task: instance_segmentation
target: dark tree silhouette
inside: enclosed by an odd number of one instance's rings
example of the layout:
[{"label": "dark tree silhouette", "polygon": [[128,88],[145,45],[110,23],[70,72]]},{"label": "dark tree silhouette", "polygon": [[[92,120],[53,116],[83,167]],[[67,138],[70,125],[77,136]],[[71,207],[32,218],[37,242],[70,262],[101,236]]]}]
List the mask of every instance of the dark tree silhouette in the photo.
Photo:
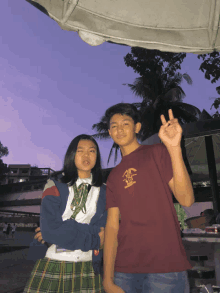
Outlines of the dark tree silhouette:
[{"label": "dark tree silhouette", "polygon": [[[136,96],[142,99],[142,102],[138,103],[133,103],[140,112],[140,119],[143,127],[137,137],[141,141],[143,141],[152,135],[158,132],[161,125],[160,115],[163,113],[168,121],[168,109],[172,108],[175,118],[176,116],[181,124],[197,121],[201,112],[197,107],[181,102],[185,96],[185,93],[180,85],[184,79],[188,84],[192,84],[192,80],[187,73],[182,74],[175,71],[181,69],[181,64],[186,56],[186,53],[178,53],[162,52],[155,50],[149,50],[141,48],[131,48],[131,55],[129,52],[124,58],[125,64],[133,68],[135,72],[141,76],[136,78],[133,84],[123,84],[128,86]],[[109,138],[107,125],[105,122],[105,117],[103,116],[100,122],[92,126],[98,133],[92,136],[103,139]],[[114,142],[113,144],[108,158],[108,162],[115,148],[115,163],[117,159],[117,151],[119,148]]]},{"label": "dark tree silhouette", "polygon": [[3,156],[7,156],[9,153],[8,148],[3,146],[1,142],[0,141],[0,180],[2,180],[4,176],[9,170],[9,167],[8,169],[7,164],[4,164],[2,159],[1,159]]}]

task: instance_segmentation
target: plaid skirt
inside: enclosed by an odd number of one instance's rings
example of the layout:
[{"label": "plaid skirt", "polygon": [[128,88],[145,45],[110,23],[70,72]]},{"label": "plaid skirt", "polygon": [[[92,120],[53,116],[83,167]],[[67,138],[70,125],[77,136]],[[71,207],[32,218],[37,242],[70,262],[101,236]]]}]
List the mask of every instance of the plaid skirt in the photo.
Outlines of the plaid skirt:
[{"label": "plaid skirt", "polygon": [[103,293],[105,292],[102,285],[102,280],[101,275],[95,275],[93,267],[91,262],[72,262],[62,261],[46,258],[39,259],[36,263],[24,290],[24,293],[92,293]]}]

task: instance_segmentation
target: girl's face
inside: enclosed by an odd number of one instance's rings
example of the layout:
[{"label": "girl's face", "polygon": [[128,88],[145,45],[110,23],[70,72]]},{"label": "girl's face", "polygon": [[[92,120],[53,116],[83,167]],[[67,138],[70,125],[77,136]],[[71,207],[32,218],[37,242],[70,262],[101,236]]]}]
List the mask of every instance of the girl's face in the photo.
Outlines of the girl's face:
[{"label": "girl's face", "polygon": [[78,171],[78,174],[79,178],[89,178],[91,173],[92,168],[94,167],[96,163],[97,153],[96,145],[91,141],[89,140],[80,140],[78,144],[77,149],[75,156],[75,164]]}]

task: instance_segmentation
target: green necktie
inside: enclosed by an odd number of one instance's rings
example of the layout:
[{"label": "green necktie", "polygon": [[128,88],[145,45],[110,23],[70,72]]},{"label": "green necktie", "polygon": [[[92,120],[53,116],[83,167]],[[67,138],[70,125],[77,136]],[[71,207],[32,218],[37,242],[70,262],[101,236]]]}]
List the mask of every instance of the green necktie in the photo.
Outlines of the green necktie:
[{"label": "green necktie", "polygon": [[74,193],[74,197],[72,202],[71,204],[71,208],[73,211],[73,213],[71,217],[73,219],[75,219],[77,214],[81,211],[85,214],[86,212],[86,203],[88,195],[88,184],[86,183],[81,183],[77,189],[76,182],[73,186]]}]

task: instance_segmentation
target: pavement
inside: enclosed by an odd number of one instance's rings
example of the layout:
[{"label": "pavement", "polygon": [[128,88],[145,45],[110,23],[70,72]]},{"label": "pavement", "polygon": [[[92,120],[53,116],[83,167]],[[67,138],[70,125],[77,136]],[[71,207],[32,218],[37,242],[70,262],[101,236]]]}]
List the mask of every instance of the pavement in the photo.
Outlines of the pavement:
[{"label": "pavement", "polygon": [[[4,233],[0,232],[0,293],[19,293],[23,292],[24,287],[27,281],[34,266],[35,262],[27,260],[26,259],[28,251],[28,247],[32,240],[35,232],[31,232],[15,231],[15,238],[13,239],[10,237],[5,239],[3,234]],[[4,247],[8,250],[3,253]]]},{"label": "pavement", "polygon": [[[26,260],[28,251],[28,248],[33,239],[34,232],[16,231],[14,240],[10,237],[5,239],[3,234],[4,233],[0,232],[0,293],[22,293],[26,283],[28,280],[35,263],[34,261]],[[204,243],[199,246],[195,243],[186,241],[183,241],[187,256],[188,259],[192,265],[196,264],[190,260],[190,255],[207,255],[209,259],[205,265],[207,266],[214,267],[214,254],[213,245],[208,243]],[[203,280],[205,284],[211,283],[212,285],[216,285],[216,279],[210,280]]]}]

